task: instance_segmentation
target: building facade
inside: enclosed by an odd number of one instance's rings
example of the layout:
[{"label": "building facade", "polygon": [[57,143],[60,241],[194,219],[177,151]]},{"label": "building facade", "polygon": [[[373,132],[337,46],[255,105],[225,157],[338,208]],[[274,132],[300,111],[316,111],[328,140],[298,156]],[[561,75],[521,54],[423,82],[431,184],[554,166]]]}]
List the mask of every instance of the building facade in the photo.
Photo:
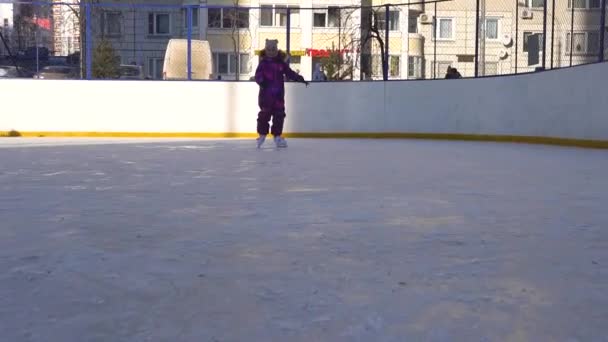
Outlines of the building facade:
[{"label": "building facade", "polygon": [[[416,79],[443,78],[448,66],[457,67],[463,76],[473,76],[475,72],[476,2],[465,0],[391,7],[387,16],[384,0],[169,0],[160,5],[158,0],[137,0],[126,3],[116,0],[107,0],[92,7],[90,28],[93,48],[103,39],[110,41],[122,63],[141,65],[150,79],[162,79],[163,59],[168,41],[172,38],[186,38],[188,34],[188,13],[192,12],[192,39],[209,40],[213,56],[213,78],[247,80],[251,78],[258,62],[258,54],[267,39],[278,39],[280,49],[287,49],[288,34],[291,66],[307,79],[311,79],[314,65],[330,57],[337,59],[334,72],[343,80],[382,79],[381,44],[389,46],[388,74],[391,79]],[[492,75],[531,71],[543,63],[530,57],[536,51],[543,57],[543,0],[482,0],[481,26],[479,48],[479,75]],[[545,67],[559,67],[595,61],[599,52],[600,0],[549,0]],[[52,42],[54,54],[64,56],[80,50],[83,14],[76,0],[64,0],[62,5],[52,7]]]}]

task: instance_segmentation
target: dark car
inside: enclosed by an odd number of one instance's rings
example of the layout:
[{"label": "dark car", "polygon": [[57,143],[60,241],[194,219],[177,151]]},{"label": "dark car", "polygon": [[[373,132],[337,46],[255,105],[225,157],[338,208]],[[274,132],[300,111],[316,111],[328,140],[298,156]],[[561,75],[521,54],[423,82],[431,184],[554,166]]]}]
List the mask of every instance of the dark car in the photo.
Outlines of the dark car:
[{"label": "dark car", "polygon": [[34,76],[35,79],[79,79],[80,77],[79,73],[78,68],[67,66],[53,65],[44,67],[41,71]]},{"label": "dark car", "polygon": [[21,67],[18,68],[14,66],[0,66],[0,78],[31,78],[34,74],[34,73],[25,68]]}]

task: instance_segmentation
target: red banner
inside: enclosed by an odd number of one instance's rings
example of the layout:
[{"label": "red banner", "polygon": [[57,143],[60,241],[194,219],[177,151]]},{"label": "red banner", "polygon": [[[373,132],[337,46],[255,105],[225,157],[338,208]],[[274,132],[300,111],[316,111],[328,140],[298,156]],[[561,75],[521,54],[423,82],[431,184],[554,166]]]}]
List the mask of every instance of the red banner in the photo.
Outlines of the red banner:
[{"label": "red banner", "polygon": [[32,18],[31,17],[30,22],[39,27],[43,29],[50,30],[51,30],[51,20],[46,18]]},{"label": "red banner", "polygon": [[[354,52],[353,50],[349,49],[336,50],[318,49],[306,49],[306,54],[307,56],[323,58],[328,58],[333,53],[338,53],[341,55],[352,53]],[[360,51],[356,50],[357,54]]]}]

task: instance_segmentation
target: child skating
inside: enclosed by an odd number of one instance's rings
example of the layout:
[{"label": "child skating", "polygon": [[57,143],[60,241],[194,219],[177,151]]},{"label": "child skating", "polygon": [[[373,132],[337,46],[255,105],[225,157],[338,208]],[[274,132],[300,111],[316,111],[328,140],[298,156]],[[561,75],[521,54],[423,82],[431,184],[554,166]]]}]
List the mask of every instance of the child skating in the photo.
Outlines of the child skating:
[{"label": "child skating", "polygon": [[308,85],[304,78],[291,69],[285,60],[286,54],[278,49],[278,40],[266,40],[265,47],[261,54],[260,61],[255,74],[255,81],[260,87],[258,102],[260,109],[257,121],[257,132],[259,136],[257,139],[257,147],[260,148],[264,142],[269,132],[270,126],[269,122],[272,118],[272,128],[270,132],[273,136],[277,147],[287,147],[287,142],[282,136],[284,121],[286,115],[284,98],[285,90],[284,86],[285,78]]}]

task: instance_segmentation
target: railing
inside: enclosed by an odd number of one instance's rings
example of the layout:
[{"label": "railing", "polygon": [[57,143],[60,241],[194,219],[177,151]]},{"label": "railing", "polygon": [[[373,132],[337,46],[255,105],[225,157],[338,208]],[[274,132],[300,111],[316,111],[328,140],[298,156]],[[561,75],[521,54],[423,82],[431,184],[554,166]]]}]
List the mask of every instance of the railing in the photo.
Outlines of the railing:
[{"label": "railing", "polygon": [[[44,3],[36,2],[8,2],[0,0],[0,77],[72,78],[93,79],[167,79],[167,69],[180,60],[177,79],[251,80],[266,39],[277,39],[281,50],[286,51],[291,67],[309,80],[353,80],[432,79],[445,78],[449,70],[462,77],[479,77],[522,73],[604,61],[606,54],[606,0],[439,0],[398,4],[377,4],[369,1],[332,7],[284,5],[243,6],[238,0],[222,5],[184,5],[181,0],[163,5],[88,2],[80,1]],[[183,46],[176,45],[177,56],[169,63],[166,59],[169,42],[180,38]],[[208,41],[208,50],[199,41]]]}]

